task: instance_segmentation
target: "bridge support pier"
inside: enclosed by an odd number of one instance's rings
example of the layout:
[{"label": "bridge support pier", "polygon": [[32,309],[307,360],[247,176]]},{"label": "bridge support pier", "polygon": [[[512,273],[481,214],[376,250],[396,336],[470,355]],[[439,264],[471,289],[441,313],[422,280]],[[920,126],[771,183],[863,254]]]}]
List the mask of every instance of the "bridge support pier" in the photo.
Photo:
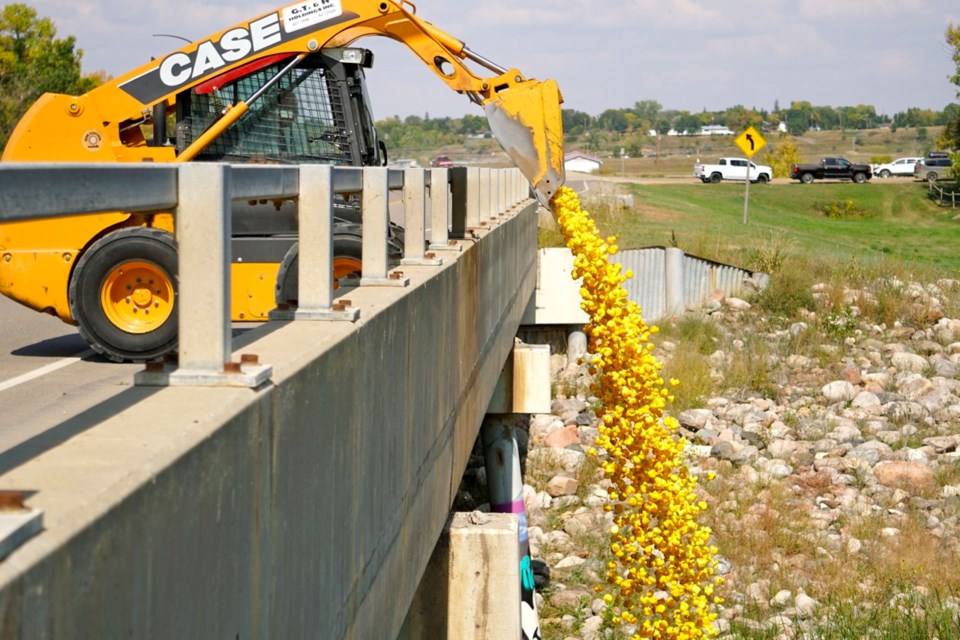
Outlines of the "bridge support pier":
[{"label": "bridge support pier", "polygon": [[518,533],[518,518],[513,513],[454,513],[447,524],[430,560],[397,640],[492,640],[519,639],[521,631],[520,608],[520,567],[516,560]]}]

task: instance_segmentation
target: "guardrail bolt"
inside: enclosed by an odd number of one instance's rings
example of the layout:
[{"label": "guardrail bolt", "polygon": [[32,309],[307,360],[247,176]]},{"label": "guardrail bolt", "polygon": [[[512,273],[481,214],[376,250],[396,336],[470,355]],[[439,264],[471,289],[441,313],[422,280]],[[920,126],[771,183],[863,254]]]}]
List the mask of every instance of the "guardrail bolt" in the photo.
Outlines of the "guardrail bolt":
[{"label": "guardrail bolt", "polygon": [[241,359],[240,357],[241,364],[255,365],[259,364],[259,358],[257,354],[241,354]]},{"label": "guardrail bolt", "polygon": [[28,509],[24,503],[24,496],[23,492],[15,490],[2,490],[0,493],[0,511],[24,511]]},{"label": "guardrail bolt", "polygon": [[155,360],[151,361],[147,361],[145,367],[147,372],[163,372],[165,368],[165,364],[163,360]]},{"label": "guardrail bolt", "polygon": [[340,312],[345,311],[346,307],[345,306],[342,302],[337,302],[332,304],[332,310],[338,312]]},{"label": "guardrail bolt", "polygon": [[402,278],[403,276],[403,272],[398,270],[399,271],[394,271],[389,274],[389,278],[392,280],[398,280]]},{"label": "guardrail bolt", "polygon": [[425,254],[425,258],[428,259],[434,259],[436,258],[436,254],[433,252],[426,252]]},{"label": "guardrail bolt", "polygon": [[225,362],[224,365],[224,373],[233,374],[237,374],[242,373],[241,363],[237,362]]}]

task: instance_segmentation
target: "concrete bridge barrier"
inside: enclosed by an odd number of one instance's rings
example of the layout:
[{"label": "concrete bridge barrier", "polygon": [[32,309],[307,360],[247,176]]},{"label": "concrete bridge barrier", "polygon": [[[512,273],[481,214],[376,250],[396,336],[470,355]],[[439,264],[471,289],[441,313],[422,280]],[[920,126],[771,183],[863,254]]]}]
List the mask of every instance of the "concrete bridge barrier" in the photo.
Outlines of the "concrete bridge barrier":
[{"label": "concrete bridge barrier", "polygon": [[0,562],[0,638],[396,638],[449,512],[453,498],[536,279],[536,202],[524,199],[469,229],[461,250],[442,252],[442,265],[404,265],[407,287],[359,286],[347,294],[360,316],[354,321],[281,321],[260,326],[243,349],[271,367],[269,382],[257,387],[136,386],[95,410],[88,430],[0,477],[0,489],[26,490],[30,506],[44,510],[44,529]]}]

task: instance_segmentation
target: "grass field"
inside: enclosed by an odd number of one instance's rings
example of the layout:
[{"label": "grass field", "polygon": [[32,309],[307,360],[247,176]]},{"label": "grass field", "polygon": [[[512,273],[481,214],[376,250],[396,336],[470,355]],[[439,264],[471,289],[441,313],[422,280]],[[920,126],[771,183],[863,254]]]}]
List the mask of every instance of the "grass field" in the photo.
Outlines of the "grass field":
[{"label": "grass field", "polygon": [[[960,209],[941,208],[928,198],[925,184],[912,181],[879,182],[863,185],[848,183],[817,183],[810,185],[777,181],[768,185],[750,185],[747,224],[743,224],[745,187],[741,184],[628,184],[624,187],[635,195],[632,209],[617,209],[612,199],[584,199],[605,235],[617,235],[621,249],[655,245],[678,246],[689,254],[755,269],[764,265],[742,264],[747,258],[772,251],[801,257],[816,262],[847,262],[852,260],[867,264],[893,260],[920,269],[938,272],[944,277],[960,277],[960,218]],[[557,244],[559,238],[547,238],[545,244]],[[837,217],[829,217],[823,212],[830,211]]]}]

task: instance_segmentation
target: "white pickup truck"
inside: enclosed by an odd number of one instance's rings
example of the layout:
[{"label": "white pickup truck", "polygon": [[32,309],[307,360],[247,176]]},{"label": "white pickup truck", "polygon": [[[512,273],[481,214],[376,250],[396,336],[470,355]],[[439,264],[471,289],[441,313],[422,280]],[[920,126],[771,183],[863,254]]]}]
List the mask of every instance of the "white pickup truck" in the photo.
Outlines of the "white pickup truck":
[{"label": "white pickup truck", "polygon": [[[741,181],[746,180],[748,160],[741,158],[727,157],[729,158],[720,158],[717,164],[705,164],[699,163],[695,164],[693,174],[704,183],[718,183],[722,180],[737,180]],[[773,172],[771,167],[749,162],[750,168],[750,182],[768,183],[772,178]]]}]

